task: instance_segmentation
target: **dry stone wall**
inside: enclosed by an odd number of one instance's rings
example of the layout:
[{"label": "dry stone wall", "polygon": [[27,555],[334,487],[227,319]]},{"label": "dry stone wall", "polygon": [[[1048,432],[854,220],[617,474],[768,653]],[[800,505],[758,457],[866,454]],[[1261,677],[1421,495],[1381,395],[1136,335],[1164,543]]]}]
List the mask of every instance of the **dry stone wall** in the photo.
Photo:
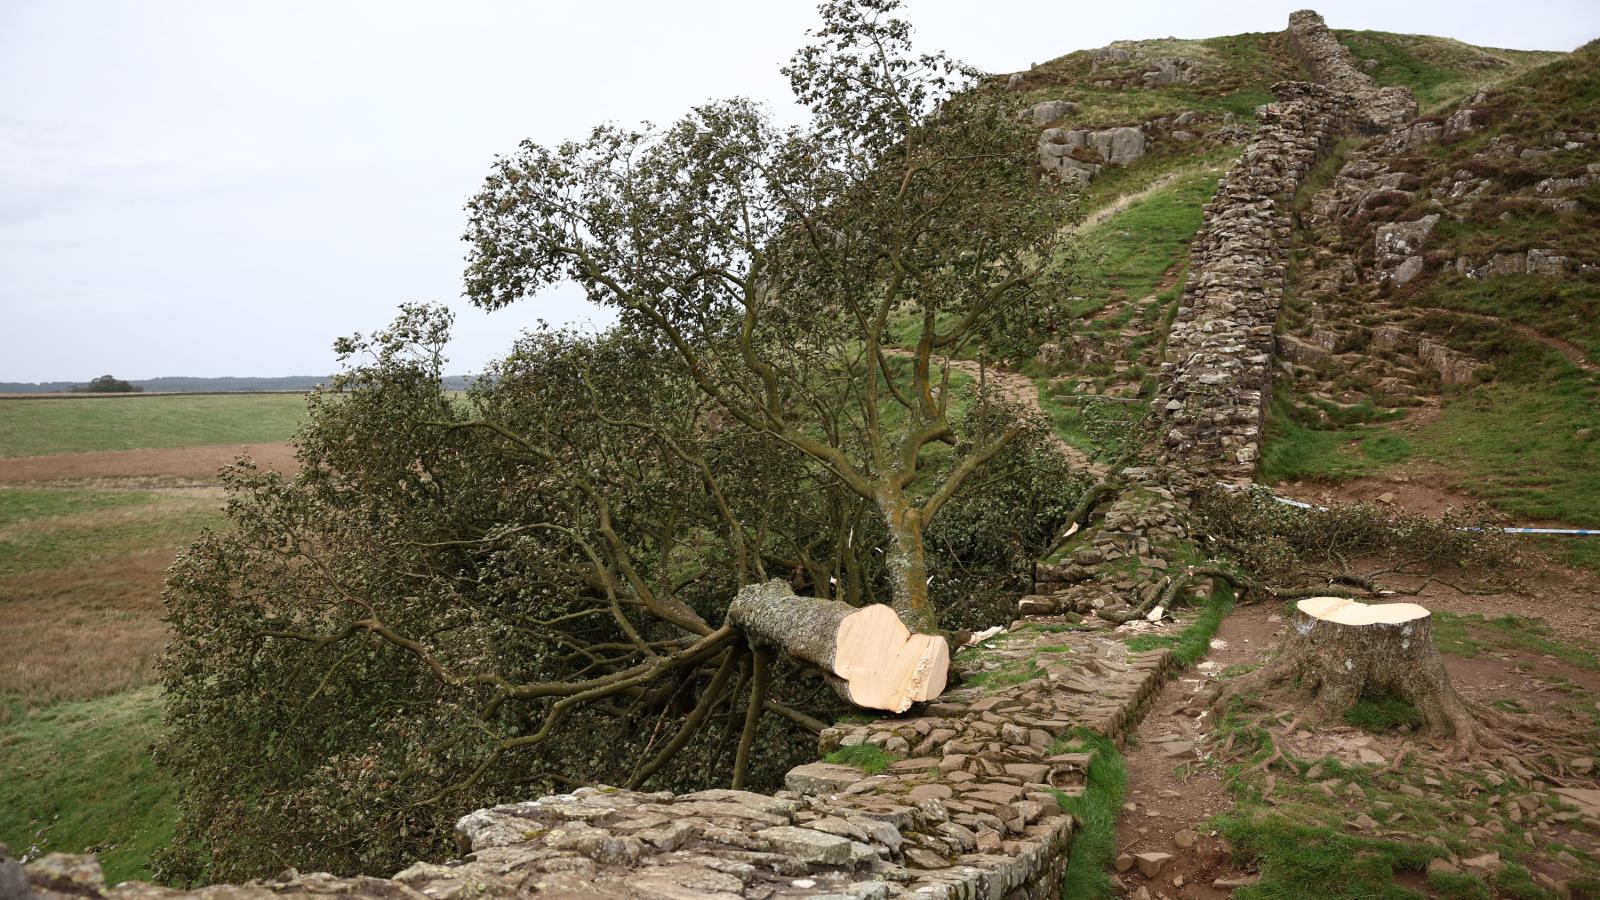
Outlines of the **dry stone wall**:
[{"label": "dry stone wall", "polygon": [[181,891],[140,883],[107,887],[93,857],[53,854],[23,867],[0,849],[0,900],[156,900],[336,896],[390,900],[528,896],[736,900],[744,898],[949,898],[953,900],[1040,900],[1057,897],[1076,823],[1059,805],[1057,797],[1083,791],[1090,755],[1058,750],[1058,741],[1081,728],[1117,738],[1131,726],[1172,665],[1169,650],[1132,653],[1120,641],[1089,633],[1057,633],[1023,621],[961,660],[967,677],[999,673],[998,687],[961,687],[908,714],[831,727],[820,737],[822,751],[868,744],[900,758],[879,774],[819,761],[788,772],[785,789],[770,795],[730,790],[643,793],[599,787],[471,812],[456,827],[462,858],[441,864],[418,863],[388,879],[287,873],[265,881]]},{"label": "dry stone wall", "polygon": [[1301,10],[1291,14],[1286,32],[1290,46],[1313,80],[1353,99],[1360,113],[1360,123],[1364,130],[1377,132],[1403,124],[1417,115],[1417,103],[1411,91],[1404,87],[1381,87],[1368,75],[1356,67],[1352,54],[1327,27],[1321,16],[1313,10]]},{"label": "dry stone wall", "polygon": [[1290,16],[1289,41],[1313,77],[1326,84],[1291,82],[1274,85],[1275,102],[1260,107],[1252,141],[1221,181],[1192,246],[1188,278],[1168,339],[1155,408],[1164,420],[1163,461],[1239,483],[1251,481],[1260,455],[1265,407],[1270,397],[1276,325],[1281,308],[1295,194],[1311,169],[1343,134],[1355,127],[1370,131],[1400,124],[1415,113],[1415,102],[1405,88],[1381,88],[1351,64],[1350,55],[1313,11],[1300,11]]}]

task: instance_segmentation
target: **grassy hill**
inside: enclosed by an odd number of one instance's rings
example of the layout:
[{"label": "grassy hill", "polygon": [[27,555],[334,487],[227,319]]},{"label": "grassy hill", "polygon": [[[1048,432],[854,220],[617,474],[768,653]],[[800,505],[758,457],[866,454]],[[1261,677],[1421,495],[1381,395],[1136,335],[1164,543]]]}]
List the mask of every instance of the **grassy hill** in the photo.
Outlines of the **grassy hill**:
[{"label": "grassy hill", "polygon": [[[1335,357],[1322,371],[1282,380],[1267,435],[1262,475],[1270,480],[1339,482],[1357,478],[1407,478],[1489,503],[1519,521],[1600,528],[1600,271],[1600,179],[1595,173],[1594,123],[1600,120],[1600,47],[1593,45],[1513,77],[1462,105],[1474,125],[1438,141],[1398,151],[1351,143],[1343,149],[1354,159],[1391,168],[1408,188],[1367,200],[1390,204],[1380,219],[1352,217],[1308,228],[1302,236],[1301,288],[1291,300],[1290,331],[1307,338],[1339,334]],[[1372,270],[1374,230],[1382,221],[1415,221],[1432,214],[1439,217],[1424,247],[1427,263],[1421,275],[1403,284],[1357,292],[1324,290],[1313,285],[1318,273],[1342,265]],[[1373,328],[1393,327],[1474,361],[1477,370],[1464,383],[1443,383],[1433,372],[1419,372],[1413,389],[1395,394],[1376,375],[1415,365],[1405,354],[1373,343]],[[1464,82],[1439,79],[1437,66],[1389,62],[1388,70],[1439,88]],[[1567,542],[1558,546],[1573,560],[1600,564],[1600,545]],[[1554,268],[1528,264],[1530,254],[1565,260]],[[1494,52],[1516,65],[1542,57]],[[1391,51],[1410,43],[1383,37]],[[1342,159],[1329,164],[1325,187]]]}]

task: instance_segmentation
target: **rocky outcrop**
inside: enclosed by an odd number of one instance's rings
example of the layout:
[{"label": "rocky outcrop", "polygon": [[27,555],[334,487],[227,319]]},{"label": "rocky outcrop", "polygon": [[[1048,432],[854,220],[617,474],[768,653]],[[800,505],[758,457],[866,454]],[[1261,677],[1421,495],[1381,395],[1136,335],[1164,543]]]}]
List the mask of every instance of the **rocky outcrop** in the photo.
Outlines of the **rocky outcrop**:
[{"label": "rocky outcrop", "polygon": [[1139,128],[1125,126],[1097,131],[1050,128],[1043,131],[1039,139],[1038,154],[1040,163],[1046,172],[1059,178],[1087,183],[1106,166],[1125,166],[1145,156],[1147,142],[1145,133]]},{"label": "rocky outcrop", "polygon": [[1289,44],[1312,79],[1354,100],[1361,120],[1369,131],[1379,131],[1404,123],[1417,115],[1417,103],[1411,91],[1404,87],[1381,87],[1368,75],[1357,67],[1350,52],[1327,27],[1321,16],[1313,10],[1300,10],[1290,15],[1287,33]]},{"label": "rocky outcrop", "polygon": [[1259,108],[1254,139],[1220,182],[1193,243],[1187,283],[1167,341],[1167,361],[1162,364],[1156,411],[1164,417],[1163,460],[1243,483],[1251,479],[1259,456],[1265,405],[1270,391],[1275,326],[1281,304],[1294,195],[1309,171],[1358,115],[1352,97],[1319,85],[1293,81],[1273,86],[1277,100]]}]

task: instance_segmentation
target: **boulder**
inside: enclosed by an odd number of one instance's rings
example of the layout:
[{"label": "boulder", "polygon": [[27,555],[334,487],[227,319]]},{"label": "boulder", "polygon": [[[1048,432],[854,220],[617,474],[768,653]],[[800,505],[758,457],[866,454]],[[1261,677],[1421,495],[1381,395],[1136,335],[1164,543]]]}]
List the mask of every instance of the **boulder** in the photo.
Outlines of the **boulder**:
[{"label": "boulder", "polygon": [[820,762],[794,767],[785,776],[785,785],[788,789],[804,795],[812,795],[834,793],[844,790],[864,777],[861,771],[852,767]]},{"label": "boulder", "polygon": [[1125,166],[1146,154],[1146,140],[1142,131],[1132,127],[1121,127],[1090,133],[1090,143],[1108,165]]},{"label": "boulder", "polygon": [[1439,214],[1431,214],[1412,222],[1399,222],[1382,225],[1377,229],[1375,240],[1377,252],[1381,255],[1392,257],[1407,257],[1416,254],[1421,248],[1440,219]]},{"label": "boulder", "polygon": [[1555,254],[1553,251],[1545,249],[1530,249],[1526,255],[1525,268],[1528,273],[1551,276],[1557,276],[1565,274],[1569,267],[1569,261],[1567,257]]},{"label": "boulder", "polygon": [[1424,259],[1420,256],[1410,256],[1405,259],[1389,273],[1389,283],[1396,286],[1406,284],[1422,273],[1424,269]]},{"label": "boulder", "polygon": [[1063,100],[1054,100],[1040,103],[1031,108],[1031,114],[1034,127],[1042,128],[1077,112],[1079,108],[1077,104]]}]

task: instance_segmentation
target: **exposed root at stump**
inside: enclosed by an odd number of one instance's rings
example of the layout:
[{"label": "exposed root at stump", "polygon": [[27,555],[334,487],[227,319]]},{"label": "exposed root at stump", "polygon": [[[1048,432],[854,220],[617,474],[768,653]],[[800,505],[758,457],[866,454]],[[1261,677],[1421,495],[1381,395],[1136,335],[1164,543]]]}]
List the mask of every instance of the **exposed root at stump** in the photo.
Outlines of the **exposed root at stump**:
[{"label": "exposed root at stump", "polygon": [[1362,605],[1345,598],[1319,597],[1300,601],[1290,634],[1277,656],[1265,667],[1227,683],[1216,699],[1220,705],[1237,698],[1269,706],[1301,710],[1310,721],[1337,722],[1364,696],[1394,696],[1411,704],[1422,715],[1425,734],[1448,742],[1453,759],[1478,759],[1486,751],[1509,751],[1513,745],[1500,735],[1516,732],[1517,723],[1496,710],[1466,702],[1450,682],[1433,639],[1430,613],[1424,607],[1408,603]]}]

